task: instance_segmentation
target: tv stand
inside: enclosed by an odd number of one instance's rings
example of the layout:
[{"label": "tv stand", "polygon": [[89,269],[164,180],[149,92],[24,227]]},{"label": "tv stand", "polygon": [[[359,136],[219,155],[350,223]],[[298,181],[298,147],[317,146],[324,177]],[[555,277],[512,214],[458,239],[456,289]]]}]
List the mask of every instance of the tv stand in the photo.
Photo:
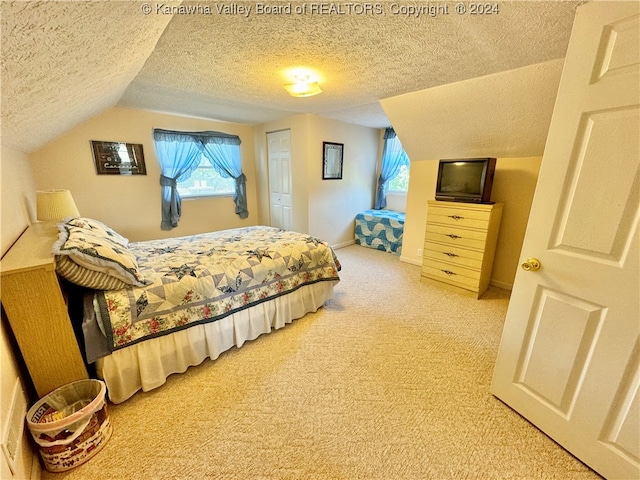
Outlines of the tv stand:
[{"label": "tv stand", "polygon": [[478,298],[485,292],[489,285],[503,206],[502,202],[490,204],[435,201],[429,201],[422,263],[421,281]]}]

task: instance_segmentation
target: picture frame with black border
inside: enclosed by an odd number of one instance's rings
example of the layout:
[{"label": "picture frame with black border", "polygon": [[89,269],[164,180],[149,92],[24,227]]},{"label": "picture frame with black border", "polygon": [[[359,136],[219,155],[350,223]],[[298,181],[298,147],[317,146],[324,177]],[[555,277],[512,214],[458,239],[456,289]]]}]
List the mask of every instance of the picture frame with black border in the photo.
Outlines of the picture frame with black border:
[{"label": "picture frame with black border", "polygon": [[97,175],[146,175],[146,168],[142,144],[137,144],[122,142],[94,141],[92,139],[91,144]]},{"label": "picture frame with black border", "polygon": [[338,180],[342,179],[343,171],[343,162],[344,144],[332,142],[323,142],[323,180]]}]

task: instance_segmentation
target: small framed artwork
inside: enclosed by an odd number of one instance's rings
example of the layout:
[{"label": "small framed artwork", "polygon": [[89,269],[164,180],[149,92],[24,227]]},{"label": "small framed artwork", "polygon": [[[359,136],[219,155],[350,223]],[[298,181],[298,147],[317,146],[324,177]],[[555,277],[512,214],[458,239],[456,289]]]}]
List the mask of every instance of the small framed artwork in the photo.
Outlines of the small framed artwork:
[{"label": "small framed artwork", "polygon": [[120,175],[146,175],[146,168],[145,164],[142,144],[135,144],[119,142],[91,141],[94,160],[97,174]]},{"label": "small framed artwork", "polygon": [[323,142],[323,180],[332,179],[342,179],[343,163],[343,150],[344,144],[329,142]]}]

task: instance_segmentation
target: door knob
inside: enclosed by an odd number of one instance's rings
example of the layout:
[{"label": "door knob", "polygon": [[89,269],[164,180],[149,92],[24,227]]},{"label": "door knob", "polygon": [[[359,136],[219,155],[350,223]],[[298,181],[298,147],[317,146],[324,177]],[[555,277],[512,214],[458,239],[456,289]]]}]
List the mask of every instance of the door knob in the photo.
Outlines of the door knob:
[{"label": "door knob", "polygon": [[537,258],[531,257],[532,258],[528,258],[526,262],[521,265],[524,270],[529,271],[537,271],[541,268],[541,264],[539,260]]}]

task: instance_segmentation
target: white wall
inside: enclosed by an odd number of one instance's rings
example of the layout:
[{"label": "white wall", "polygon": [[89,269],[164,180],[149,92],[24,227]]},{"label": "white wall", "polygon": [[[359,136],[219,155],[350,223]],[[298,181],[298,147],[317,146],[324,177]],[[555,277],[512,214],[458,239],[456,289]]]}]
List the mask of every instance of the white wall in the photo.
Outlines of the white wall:
[{"label": "white wall", "polygon": [[4,254],[31,222],[31,217],[35,216],[34,205],[36,188],[28,155],[8,147],[2,146],[0,162],[1,195],[0,199],[1,217],[0,240],[1,254]]},{"label": "white wall", "polygon": [[[1,240],[1,254],[5,253],[29,224],[35,196],[35,186],[32,176],[28,156],[22,152],[3,146],[1,150],[0,176],[1,188],[0,204],[1,214],[0,234]],[[9,339],[10,333],[9,327],[3,313],[0,333],[0,436],[4,433],[6,426],[14,388],[17,379],[21,382],[21,386],[24,392],[28,392],[27,386],[21,377],[21,372],[16,361],[18,357]],[[17,472],[13,476],[3,455],[0,455],[0,479],[21,479],[30,478],[34,455],[28,440],[28,433],[25,428],[25,432],[17,461]],[[35,402],[38,398],[28,398],[29,404]],[[35,461],[36,468],[40,465]]]},{"label": "white wall", "polygon": [[391,192],[387,192],[386,198],[387,204],[385,208],[388,210],[392,210],[402,212],[406,212],[407,200],[407,193]]},{"label": "white wall", "polygon": [[[350,124],[317,116],[310,116],[311,126],[309,130],[308,157],[309,233],[327,240],[332,246],[353,243],[355,235],[355,217],[358,212],[372,208],[375,194],[375,175],[378,156],[379,130]],[[322,180],[323,146],[324,141],[344,144],[343,155],[343,174],[341,180]]]},{"label": "white wall", "polygon": [[[359,211],[372,208],[375,189],[375,175],[379,152],[379,130],[350,124],[310,114],[291,116],[279,121],[262,124],[255,129],[256,159],[256,172],[260,173],[257,183],[260,217],[260,223],[269,224],[269,196],[266,142],[266,133],[286,129],[291,129],[294,225],[293,229],[319,237],[336,246],[353,243],[355,235],[355,216]],[[344,144],[343,175],[342,180],[322,180],[322,153],[324,141]]]},{"label": "white wall", "polygon": [[[124,108],[113,108],[71,130],[32,154],[31,158],[36,185],[40,189],[63,188],[70,189],[81,214],[102,221],[133,241],[182,236],[210,231],[254,225],[258,218],[255,181],[254,140],[253,128],[247,125],[192,118]],[[161,230],[161,188],[159,183],[160,171],[155,152],[152,134],[153,128],[192,131],[212,130],[238,135],[242,141],[241,152],[244,172],[247,178],[247,198],[249,217],[243,220],[235,214],[235,206],[232,196],[182,200],[182,216],[177,228],[167,231]],[[96,175],[90,140],[126,142],[143,144],[147,175]]]},{"label": "white wall", "polygon": [[447,158],[480,157],[521,157],[542,156],[550,123],[563,64],[563,59],[543,63],[419,91],[382,100],[381,103],[411,161]]}]

